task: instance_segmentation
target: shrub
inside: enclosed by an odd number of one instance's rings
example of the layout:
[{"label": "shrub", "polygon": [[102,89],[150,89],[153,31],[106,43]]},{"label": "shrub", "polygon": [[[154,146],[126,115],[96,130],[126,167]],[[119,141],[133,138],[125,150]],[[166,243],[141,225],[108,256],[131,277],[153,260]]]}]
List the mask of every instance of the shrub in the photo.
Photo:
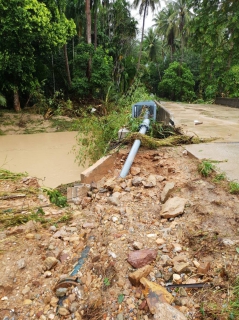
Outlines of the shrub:
[{"label": "shrub", "polygon": [[216,84],[212,84],[214,85],[208,85],[205,90],[205,97],[207,100],[211,99],[215,99],[217,94],[218,88]]},{"label": "shrub", "polygon": [[195,98],[194,87],[195,83],[193,79],[193,76],[190,70],[186,64],[177,62],[175,61],[169,65],[169,68],[165,72],[161,82],[159,83],[159,87],[160,95],[169,99],[179,101],[192,101],[193,98]]},{"label": "shrub", "polygon": [[74,150],[76,154],[76,159],[80,164],[84,164],[88,160],[94,162],[104,155],[109,150],[109,146],[112,141],[116,141],[118,138],[118,130],[125,125],[131,131],[138,131],[139,124],[143,119],[135,119],[131,117],[131,105],[139,101],[149,100],[153,98],[146,92],[145,87],[141,85],[140,81],[136,80],[135,84],[123,98],[119,100],[117,107],[114,107],[108,115],[101,117],[87,113],[87,109],[84,114],[83,114],[79,124],[80,130],[77,137],[77,146],[75,146]]},{"label": "shrub", "polygon": [[236,98],[238,98],[239,96],[239,65],[235,65],[230,68],[230,69],[225,75],[223,79],[224,87],[224,92],[227,92],[229,95],[229,97]]}]

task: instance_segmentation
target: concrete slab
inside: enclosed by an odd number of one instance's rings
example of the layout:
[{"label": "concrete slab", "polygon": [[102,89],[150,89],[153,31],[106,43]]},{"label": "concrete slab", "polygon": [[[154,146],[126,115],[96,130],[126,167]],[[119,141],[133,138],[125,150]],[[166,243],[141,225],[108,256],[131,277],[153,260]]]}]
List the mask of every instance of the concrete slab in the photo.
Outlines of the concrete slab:
[{"label": "concrete slab", "polygon": [[[216,140],[210,143],[205,143],[197,145],[191,145],[184,147],[190,154],[199,159],[208,159],[220,161],[216,166],[220,171],[225,173],[229,180],[239,180],[239,109],[218,105],[194,104],[188,104],[172,102],[162,102],[162,105],[173,115],[175,124],[176,126],[180,126],[185,134],[190,135],[196,135],[202,138],[216,138]],[[195,119],[203,123],[196,126],[194,123]]]},{"label": "concrete slab", "polygon": [[[173,115],[174,121],[176,126],[180,126],[186,134],[191,135],[197,135],[202,138],[209,138],[216,137],[218,142],[239,142],[239,109],[218,105],[194,104],[190,104],[171,102],[162,102],[161,104]],[[195,119],[203,123],[198,125],[193,124]]]},{"label": "concrete slab", "polygon": [[103,157],[100,159],[98,161],[88,168],[81,173],[81,183],[91,184],[89,183],[94,182],[95,182],[99,180],[105,176],[103,175],[106,175],[112,167],[116,158],[116,153],[112,153],[114,154]]},{"label": "concrete slab", "polygon": [[215,165],[221,173],[225,173],[229,180],[234,180],[239,182],[239,141],[234,143],[206,143],[194,145],[188,145],[185,149],[192,155],[200,160],[206,159],[215,160],[220,162],[215,164]]}]

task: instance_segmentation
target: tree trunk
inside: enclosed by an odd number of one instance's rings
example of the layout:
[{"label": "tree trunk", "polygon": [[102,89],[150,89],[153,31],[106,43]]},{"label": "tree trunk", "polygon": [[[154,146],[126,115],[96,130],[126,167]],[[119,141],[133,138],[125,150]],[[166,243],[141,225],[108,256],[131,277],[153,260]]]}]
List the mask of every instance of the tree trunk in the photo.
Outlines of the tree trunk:
[{"label": "tree trunk", "polygon": [[69,66],[68,55],[67,50],[67,46],[66,43],[63,47],[65,60],[66,71],[67,75],[67,79],[69,87],[71,87],[71,76]]},{"label": "tree trunk", "polygon": [[20,102],[19,97],[19,93],[17,87],[14,91],[14,108],[16,112],[20,112],[21,110]]},{"label": "tree trunk", "polygon": [[55,85],[55,80],[54,65],[54,58],[52,53],[52,73],[53,87],[53,92],[55,93],[56,90]]},{"label": "tree trunk", "polygon": [[94,46],[96,50],[97,47],[97,10],[95,11],[94,24]]},{"label": "tree trunk", "polygon": [[147,9],[148,3],[148,1],[146,1],[145,4],[143,18],[142,32],[140,46],[140,50],[138,60],[137,67],[137,71],[139,70],[140,64],[142,53],[142,48],[144,33],[145,21]]},{"label": "tree trunk", "polygon": [[91,44],[91,15],[90,4],[90,0],[86,0],[85,6],[86,20],[87,25],[86,28],[86,32],[87,44]]},{"label": "tree trunk", "polygon": [[[91,15],[90,4],[90,0],[86,0],[85,6],[86,20],[87,25],[86,26],[86,32],[87,44],[91,44]],[[87,71],[87,77],[89,81],[91,77],[91,64],[92,66],[91,56],[88,62]]]}]

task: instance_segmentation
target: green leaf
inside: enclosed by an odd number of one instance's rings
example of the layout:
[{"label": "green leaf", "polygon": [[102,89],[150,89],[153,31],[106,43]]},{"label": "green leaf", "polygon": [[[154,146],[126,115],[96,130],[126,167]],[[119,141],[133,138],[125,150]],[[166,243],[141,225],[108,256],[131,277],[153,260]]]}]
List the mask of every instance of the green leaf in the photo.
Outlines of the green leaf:
[{"label": "green leaf", "polygon": [[118,297],[118,303],[121,304],[123,302],[124,298],[124,294],[119,294]]},{"label": "green leaf", "polygon": [[239,247],[236,248],[237,253],[239,253]]},{"label": "green leaf", "polygon": [[110,282],[109,278],[104,278],[103,282],[105,286],[110,286]]}]

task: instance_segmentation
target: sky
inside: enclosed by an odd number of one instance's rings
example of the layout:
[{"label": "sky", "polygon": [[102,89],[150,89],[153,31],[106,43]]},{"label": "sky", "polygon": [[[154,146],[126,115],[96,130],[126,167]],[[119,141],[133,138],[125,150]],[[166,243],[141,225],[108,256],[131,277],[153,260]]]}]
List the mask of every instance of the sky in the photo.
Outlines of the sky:
[{"label": "sky", "polygon": [[[154,14],[152,12],[150,8],[148,11],[148,15],[146,16],[145,25],[145,30],[153,26],[154,22],[153,23],[153,18],[156,13],[164,7],[165,7],[165,1],[159,1],[161,2],[161,6],[155,9]],[[131,11],[132,16],[137,20],[139,24],[138,26],[141,31],[143,20],[143,16],[140,17],[139,12],[138,14],[139,9],[136,10],[132,8]],[[130,0],[131,5],[133,2],[133,0]]]}]

